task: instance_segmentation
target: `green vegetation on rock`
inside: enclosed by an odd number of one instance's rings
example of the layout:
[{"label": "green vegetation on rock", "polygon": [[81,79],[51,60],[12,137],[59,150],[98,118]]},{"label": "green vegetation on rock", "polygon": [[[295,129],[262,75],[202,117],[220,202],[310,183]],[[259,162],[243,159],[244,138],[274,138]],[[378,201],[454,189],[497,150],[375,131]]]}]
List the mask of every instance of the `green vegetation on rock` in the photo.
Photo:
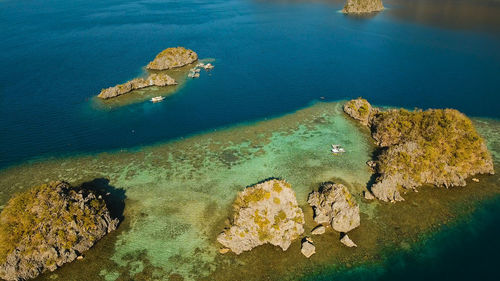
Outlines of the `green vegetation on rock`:
[{"label": "green vegetation on rock", "polygon": [[76,190],[64,182],[53,182],[34,187],[11,198],[6,206],[0,214],[0,277],[9,280],[25,279],[34,277],[46,269],[53,270],[64,263],[74,260],[78,254],[88,249],[99,239],[107,233],[116,228],[117,220],[111,220],[104,200],[85,190]]},{"label": "green vegetation on rock", "polygon": [[[432,184],[438,186],[465,186],[467,177],[477,174],[494,173],[492,158],[483,139],[478,133],[470,119],[455,109],[434,109],[409,111],[404,109],[394,110],[384,111],[375,110],[366,124],[370,124],[373,138],[382,149],[377,161],[376,170],[379,175],[376,182],[372,187],[372,191],[377,198],[386,201],[394,201],[403,200],[399,193],[398,188],[414,189],[424,184]],[[352,115],[348,110],[344,111],[359,121],[358,115]]]}]

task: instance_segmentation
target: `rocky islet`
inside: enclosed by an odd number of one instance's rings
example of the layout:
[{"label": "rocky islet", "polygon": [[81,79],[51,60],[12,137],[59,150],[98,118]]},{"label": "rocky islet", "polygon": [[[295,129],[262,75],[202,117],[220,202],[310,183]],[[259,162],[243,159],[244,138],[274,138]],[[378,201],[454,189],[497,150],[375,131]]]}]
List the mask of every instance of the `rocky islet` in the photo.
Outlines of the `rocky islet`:
[{"label": "rocky islet", "polygon": [[12,198],[0,214],[0,278],[11,281],[31,279],[46,271],[53,271],[64,264],[81,258],[81,254],[89,249],[101,238],[117,228],[118,219],[112,218],[104,200],[98,195],[87,189],[71,187],[67,182],[56,181],[33,188]]}]

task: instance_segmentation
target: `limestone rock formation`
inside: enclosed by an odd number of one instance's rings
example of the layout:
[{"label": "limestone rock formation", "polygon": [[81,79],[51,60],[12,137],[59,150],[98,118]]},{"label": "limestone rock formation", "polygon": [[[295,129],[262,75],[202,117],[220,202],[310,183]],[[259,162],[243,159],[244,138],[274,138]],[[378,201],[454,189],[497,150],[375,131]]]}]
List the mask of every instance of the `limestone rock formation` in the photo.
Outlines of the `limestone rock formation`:
[{"label": "limestone rock formation", "polygon": [[51,182],[31,189],[12,198],[0,215],[0,278],[7,280],[25,280],[34,278],[44,271],[53,271],[65,263],[75,260],[106,234],[116,229],[118,223],[118,219],[112,219],[104,201],[88,190],[75,189],[65,182]]},{"label": "limestone rock formation", "polygon": [[234,205],[235,213],[234,217],[230,226],[218,236],[217,241],[237,254],[250,250],[257,246],[269,243],[273,245],[281,247],[283,251],[287,250],[293,240],[299,237],[304,231],[303,225],[304,221],[303,211],[298,205],[294,192],[289,184],[283,180],[271,179],[247,188],[239,193]]},{"label": "limestone rock formation", "polygon": [[122,84],[112,87],[101,90],[101,91],[98,97],[102,99],[107,99],[115,97],[131,92],[131,91],[148,87],[155,86],[161,87],[166,86],[178,84],[173,78],[168,75],[163,73],[153,74],[149,75],[146,79],[142,78],[137,78]]},{"label": "limestone rock formation", "polygon": [[343,13],[348,14],[364,14],[368,13],[377,12],[384,10],[384,6],[383,5],[382,0],[347,0],[347,1],[342,11]]},{"label": "limestone rock formation", "polygon": [[311,239],[309,238],[304,238],[302,242],[301,248],[301,252],[304,256],[308,258],[315,254],[315,247]]},{"label": "limestone rock formation", "polygon": [[327,231],[326,230],[325,226],[321,225],[320,225],[316,227],[311,231],[312,236],[313,235],[318,235],[323,234]]},{"label": "limestone rock formation", "polygon": [[329,182],[322,184],[319,190],[311,193],[308,198],[308,203],[313,207],[314,213],[314,220],[318,223],[329,223],[334,230],[345,233],[359,226],[360,222],[359,207],[352,196],[344,185]]},{"label": "limestone rock formation", "polygon": [[340,240],[340,242],[348,247],[357,247],[357,245],[349,238],[347,234],[345,234]]},{"label": "limestone rock formation", "polygon": [[366,99],[359,98],[348,101],[344,104],[343,108],[344,112],[353,118],[359,121],[362,125],[368,126],[371,119],[377,111],[370,105]]},{"label": "limestone rock formation", "polygon": [[168,48],[164,50],[157,55],[154,60],[150,62],[147,66],[148,69],[157,70],[165,70],[173,68],[181,67],[192,63],[198,60],[197,54],[193,51],[189,49],[182,47],[178,47],[174,48]]},{"label": "limestone rock formation", "polygon": [[472,121],[463,114],[454,109],[435,109],[410,111],[403,109],[394,109],[383,111],[373,108],[363,103],[363,107],[372,109],[368,119],[359,117],[356,113],[356,108],[350,105],[359,105],[358,101],[351,101],[343,107],[353,108],[345,111],[350,116],[369,126],[374,140],[381,150],[373,167],[377,176],[375,183],[371,188],[373,195],[380,200],[393,202],[404,200],[400,193],[401,189],[414,190],[421,185],[428,184],[447,187],[466,185],[466,179],[477,174],[494,174],[493,161],[485,142],[475,129]]}]

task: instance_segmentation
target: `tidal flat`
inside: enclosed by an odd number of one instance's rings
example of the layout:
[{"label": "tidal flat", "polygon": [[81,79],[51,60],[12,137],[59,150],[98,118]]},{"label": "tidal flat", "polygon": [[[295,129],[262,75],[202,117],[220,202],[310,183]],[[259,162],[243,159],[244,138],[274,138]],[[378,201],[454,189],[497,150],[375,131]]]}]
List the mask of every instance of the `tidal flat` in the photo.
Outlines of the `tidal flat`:
[{"label": "tidal flat", "polygon": [[[403,195],[407,201],[395,204],[367,201],[362,198],[362,192],[371,181],[372,174],[365,162],[371,160],[375,147],[367,129],[346,117],[342,111],[342,103],[317,103],[309,107],[284,116],[197,135],[177,141],[129,150],[48,160],[11,167],[0,171],[0,205],[4,205],[11,195],[35,185],[55,180],[66,180],[74,185],[96,181],[123,191],[125,198],[124,218],[117,231],[107,236],[85,255],[85,259],[66,265],[54,272],[45,274],[36,280],[302,280],[307,276],[333,270],[344,270],[381,263],[394,251],[405,251],[418,246],[419,241],[474,211],[483,202],[494,199],[500,192],[499,174],[492,176],[479,176],[480,183],[468,182],[467,187],[451,188],[422,187],[419,192]],[[225,227],[225,221],[232,213],[232,204],[237,192],[250,185],[271,177],[286,179],[295,191],[298,203],[304,209],[306,236],[315,225],[312,219],[312,211],[306,201],[309,193],[326,180],[345,184],[361,206],[361,226],[348,234],[358,245],[357,249],[346,248],[338,240],[338,234],[328,231],[325,235],[314,237],[317,253],[308,260],[300,252],[300,241],[296,240],[286,252],[276,247],[265,245],[239,255],[218,253],[217,234]],[[474,119],[477,128],[486,140],[497,166],[499,162],[500,145],[498,135],[500,124],[497,120]],[[334,156],[328,152],[332,143],[341,143],[347,151],[344,155]]]}]

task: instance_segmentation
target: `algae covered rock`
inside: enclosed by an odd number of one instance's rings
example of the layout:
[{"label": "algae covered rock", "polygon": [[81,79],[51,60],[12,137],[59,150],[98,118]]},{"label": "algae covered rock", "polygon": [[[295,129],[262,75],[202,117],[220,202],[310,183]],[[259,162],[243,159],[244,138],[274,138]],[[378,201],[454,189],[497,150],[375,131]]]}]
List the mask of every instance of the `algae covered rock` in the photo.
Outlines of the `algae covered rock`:
[{"label": "algae covered rock", "polygon": [[173,48],[168,48],[164,50],[157,55],[154,60],[150,62],[147,66],[148,69],[157,70],[165,70],[173,68],[181,67],[192,63],[198,60],[197,54],[193,51],[189,49],[182,47],[177,47]]},{"label": "algae covered rock", "polygon": [[148,87],[155,86],[162,87],[172,85],[176,85],[177,83],[173,78],[168,75],[163,73],[157,74],[151,74],[146,78],[136,78],[123,84],[101,90],[101,91],[98,97],[102,99],[107,99],[115,97],[131,92],[131,91]]},{"label": "algae covered rock", "polygon": [[371,188],[373,195],[382,201],[402,201],[401,189],[414,189],[425,184],[448,187],[455,186],[466,186],[466,178],[479,174],[494,174],[493,161],[485,142],[476,130],[471,120],[457,110],[451,109],[435,109],[410,111],[403,109],[394,109],[383,111],[375,109],[368,122],[372,133],[373,138],[381,149],[373,167],[377,176],[375,183]]},{"label": "algae covered rock", "polygon": [[295,194],[290,185],[284,180],[271,179],[249,187],[239,193],[234,205],[235,213],[234,217],[230,226],[217,237],[217,241],[237,254],[250,250],[257,246],[269,243],[273,245],[281,247],[283,251],[287,250],[293,240],[299,237],[304,231],[304,216],[302,210],[298,205]]},{"label": "algae covered rock", "polygon": [[347,0],[342,12],[346,14],[362,14],[382,11],[384,8],[383,4],[381,0]]},{"label": "algae covered rock", "polygon": [[73,188],[67,183],[58,181],[35,187],[12,198],[0,214],[0,278],[7,280],[24,280],[34,278],[44,271],[52,271],[64,264],[73,261],[83,252],[87,250],[106,234],[116,229],[119,220],[111,218],[104,200],[87,190]]},{"label": "algae covered rock", "polygon": [[329,223],[334,230],[345,233],[359,226],[360,222],[359,207],[352,196],[344,185],[327,182],[320,186],[319,190],[311,193],[308,198],[308,203],[313,207],[314,213],[314,220],[318,223]]}]

